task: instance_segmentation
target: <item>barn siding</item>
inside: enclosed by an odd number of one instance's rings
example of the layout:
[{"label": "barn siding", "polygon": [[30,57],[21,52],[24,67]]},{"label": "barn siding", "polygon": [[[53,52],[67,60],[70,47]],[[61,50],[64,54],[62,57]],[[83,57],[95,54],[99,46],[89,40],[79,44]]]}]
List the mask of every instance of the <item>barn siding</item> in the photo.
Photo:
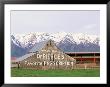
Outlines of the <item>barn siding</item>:
[{"label": "barn siding", "polygon": [[76,60],[73,58],[69,56],[56,47],[56,46],[53,41],[49,40],[44,46],[41,50],[38,51],[34,54],[25,59],[21,61],[20,62],[20,68],[24,68],[35,69],[45,70],[50,69],[74,69],[75,63],[76,65]]}]

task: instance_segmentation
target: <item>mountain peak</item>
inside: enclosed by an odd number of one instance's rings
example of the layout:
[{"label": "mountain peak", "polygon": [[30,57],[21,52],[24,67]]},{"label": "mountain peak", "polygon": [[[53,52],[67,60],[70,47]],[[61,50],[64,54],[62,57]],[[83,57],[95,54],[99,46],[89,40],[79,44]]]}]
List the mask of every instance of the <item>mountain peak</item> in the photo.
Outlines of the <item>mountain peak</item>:
[{"label": "mountain peak", "polygon": [[[12,43],[11,41],[12,45],[11,48],[13,52],[11,53],[13,53],[12,56],[15,55],[13,56],[17,55],[15,56],[19,55],[17,56],[23,55],[36,44],[40,42],[45,41],[50,39],[54,41],[57,46],[64,51],[69,52],[93,52],[100,51],[100,38],[98,36],[94,35],[90,35],[82,33],[74,33],[70,32],[72,33],[60,32],[53,33],[37,32],[30,32],[32,33],[22,34],[17,34],[11,35],[11,39]],[[19,53],[20,52],[22,53]]]},{"label": "mountain peak", "polygon": [[26,46],[31,43],[33,44],[43,41],[50,39],[54,40],[56,43],[60,43],[59,42],[68,38],[73,42],[76,42],[78,44],[81,42],[85,43],[86,42],[92,42],[90,43],[98,42],[95,40],[99,40],[99,37],[95,35],[90,35],[82,33],[72,33],[60,32],[52,33],[38,32],[31,32],[27,34],[21,34],[11,35],[14,37],[12,38],[21,43],[21,46]]}]

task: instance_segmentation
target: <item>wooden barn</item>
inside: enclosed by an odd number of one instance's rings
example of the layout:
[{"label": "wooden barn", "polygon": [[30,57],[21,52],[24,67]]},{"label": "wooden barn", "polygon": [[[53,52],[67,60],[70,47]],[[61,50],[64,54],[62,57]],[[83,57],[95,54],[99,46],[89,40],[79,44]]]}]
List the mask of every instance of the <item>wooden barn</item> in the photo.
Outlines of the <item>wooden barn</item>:
[{"label": "wooden barn", "polygon": [[40,42],[36,44],[35,45],[29,52],[29,53],[17,59],[16,61],[18,68],[34,69],[46,70],[49,69],[74,69],[75,63],[76,65],[76,60],[72,57],[70,57],[70,56],[66,54],[62,51],[55,45],[54,41],[50,40],[45,41],[41,42]]}]

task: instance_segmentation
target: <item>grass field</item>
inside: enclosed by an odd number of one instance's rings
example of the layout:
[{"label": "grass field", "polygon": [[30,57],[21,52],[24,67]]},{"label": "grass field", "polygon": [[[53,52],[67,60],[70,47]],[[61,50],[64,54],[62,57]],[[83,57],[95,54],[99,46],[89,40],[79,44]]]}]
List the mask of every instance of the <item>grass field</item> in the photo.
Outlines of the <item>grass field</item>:
[{"label": "grass field", "polygon": [[83,70],[85,69],[81,69],[77,70],[79,69],[75,70],[37,70],[23,69],[12,68],[11,71],[11,76],[14,77],[99,77],[100,75],[100,70],[98,69],[89,69]]}]

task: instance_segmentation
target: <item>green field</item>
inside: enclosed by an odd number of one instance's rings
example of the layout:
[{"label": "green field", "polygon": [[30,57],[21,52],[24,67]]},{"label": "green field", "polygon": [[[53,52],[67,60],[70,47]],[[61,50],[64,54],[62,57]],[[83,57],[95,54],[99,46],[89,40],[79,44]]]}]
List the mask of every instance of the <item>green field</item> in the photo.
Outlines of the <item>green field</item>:
[{"label": "green field", "polygon": [[100,75],[100,70],[98,69],[89,69],[83,70],[85,69],[81,69],[77,70],[79,69],[75,70],[37,70],[23,69],[12,68],[11,71],[11,76],[14,77],[99,77]]}]

